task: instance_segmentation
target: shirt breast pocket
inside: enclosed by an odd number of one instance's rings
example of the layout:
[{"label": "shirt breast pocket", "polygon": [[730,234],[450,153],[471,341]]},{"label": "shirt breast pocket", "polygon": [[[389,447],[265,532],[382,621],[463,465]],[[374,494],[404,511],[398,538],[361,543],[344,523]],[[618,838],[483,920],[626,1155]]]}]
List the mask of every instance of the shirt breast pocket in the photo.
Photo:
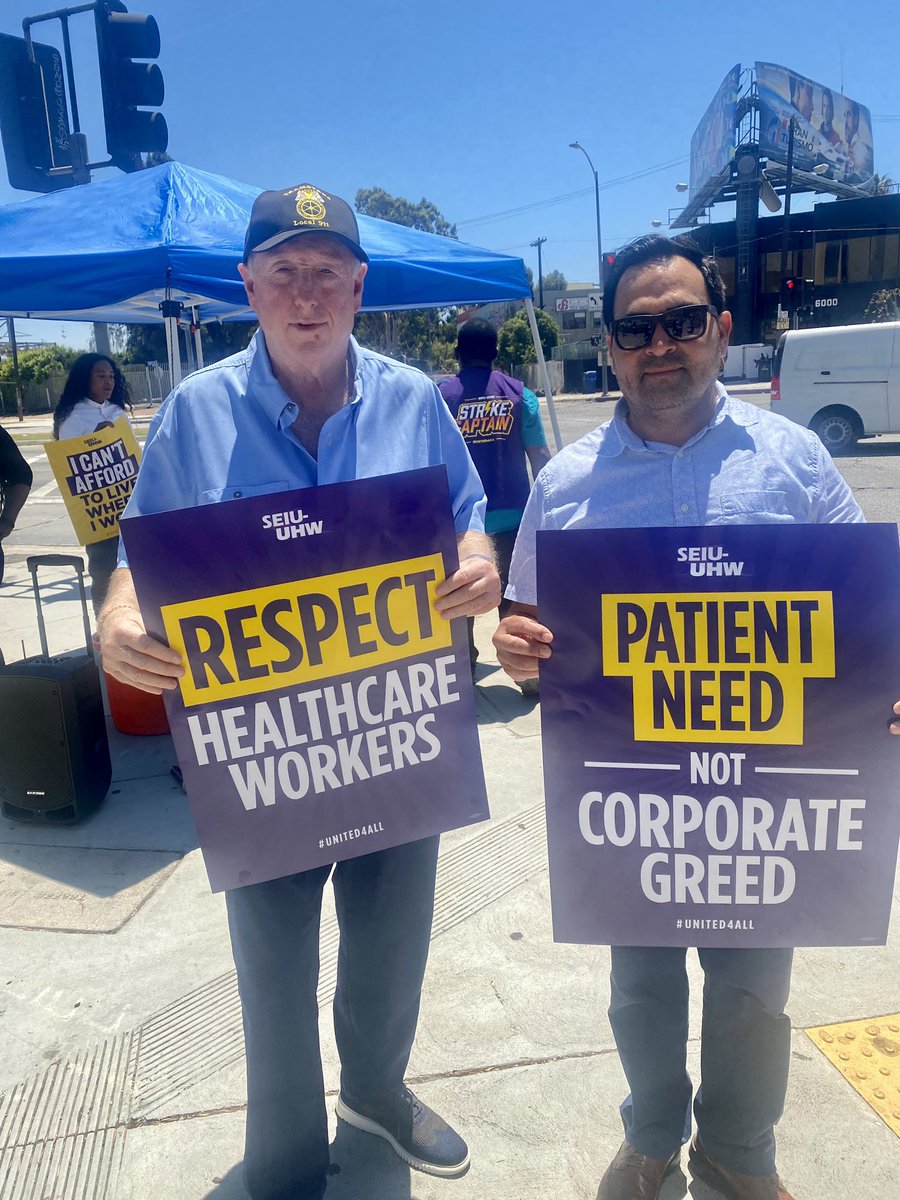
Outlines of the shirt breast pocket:
[{"label": "shirt breast pocket", "polygon": [[206,490],[200,493],[200,505],[217,503],[223,501],[253,497],[285,491],[292,487],[288,480],[277,480],[272,482],[247,484],[237,483],[230,483],[225,487]]},{"label": "shirt breast pocket", "polygon": [[767,491],[742,491],[725,493],[711,501],[707,517],[707,524],[748,524],[791,523],[796,519],[789,506],[786,493],[774,490]]}]

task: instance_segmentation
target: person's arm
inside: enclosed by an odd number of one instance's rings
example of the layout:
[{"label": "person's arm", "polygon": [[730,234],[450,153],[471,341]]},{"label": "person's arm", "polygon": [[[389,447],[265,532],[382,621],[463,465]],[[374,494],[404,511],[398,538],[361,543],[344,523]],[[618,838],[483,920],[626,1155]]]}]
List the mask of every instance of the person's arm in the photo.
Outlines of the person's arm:
[{"label": "person's arm", "polygon": [[20,483],[10,485],[5,493],[3,506],[0,512],[0,540],[2,540],[12,532],[15,527],[16,520],[26,500],[31,488],[31,483]]},{"label": "person's arm", "polygon": [[463,616],[476,616],[498,608],[500,601],[500,580],[496,569],[494,551],[489,537],[483,533],[470,530],[457,535],[457,541],[460,564],[458,569],[444,580],[436,589],[436,611],[447,620]]},{"label": "person's arm", "polygon": [[526,453],[531,469],[533,479],[536,479],[543,466],[550,461],[551,457],[549,449],[546,445],[531,445],[525,447]]},{"label": "person's arm", "polygon": [[502,619],[492,639],[501,666],[514,681],[523,681],[538,676],[540,663],[551,656],[552,632],[537,621],[537,606],[514,602],[510,614]]},{"label": "person's arm", "polygon": [[527,388],[523,388],[523,414],[522,437],[525,450],[531,468],[532,478],[536,479],[539,472],[546,463],[550,461],[551,456],[547,443],[540,412],[539,401],[535,393]]},{"label": "person's arm", "polygon": [[130,570],[121,566],[113,573],[107,597],[99,616],[98,625],[104,670],[118,680],[144,691],[157,695],[176,688],[178,678],[184,674],[181,656],[174,650],[148,635],[141,616]]},{"label": "person's arm", "polygon": [[3,496],[2,508],[0,508],[0,541],[13,531],[19,513],[30,491],[33,480],[33,473],[11,436],[4,430],[0,429],[0,490]]}]

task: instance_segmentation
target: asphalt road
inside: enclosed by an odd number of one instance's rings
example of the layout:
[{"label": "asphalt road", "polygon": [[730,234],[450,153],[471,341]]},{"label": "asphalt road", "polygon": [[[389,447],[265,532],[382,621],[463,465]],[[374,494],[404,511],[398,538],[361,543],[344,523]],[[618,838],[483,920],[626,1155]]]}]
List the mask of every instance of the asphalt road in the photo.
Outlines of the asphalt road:
[{"label": "asphalt road", "polygon": [[[36,431],[29,431],[20,446],[34,473],[34,483],[30,497],[20,516],[16,531],[4,544],[9,557],[21,551],[32,552],[53,548],[73,547],[77,544],[60,495]],[[868,520],[900,523],[900,435],[890,435],[861,442],[854,455],[836,460],[838,467],[850,484]],[[564,444],[570,443],[608,419],[612,414],[615,401],[577,400],[563,400],[557,404],[557,415]],[[769,398],[765,392],[743,398],[767,407]],[[4,426],[18,441],[26,431],[7,421]],[[543,402],[545,428],[552,445],[552,428]],[[143,437],[146,425],[138,427],[139,439]]]}]

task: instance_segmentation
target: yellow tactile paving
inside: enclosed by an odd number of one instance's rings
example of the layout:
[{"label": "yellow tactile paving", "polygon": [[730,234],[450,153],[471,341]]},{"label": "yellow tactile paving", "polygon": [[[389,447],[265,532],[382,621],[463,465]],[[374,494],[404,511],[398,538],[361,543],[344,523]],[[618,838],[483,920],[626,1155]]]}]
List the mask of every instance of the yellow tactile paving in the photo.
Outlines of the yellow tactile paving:
[{"label": "yellow tactile paving", "polygon": [[860,1095],[878,1114],[896,1134],[900,1137],[900,1013],[862,1020],[806,1029],[806,1034],[826,1056]]}]

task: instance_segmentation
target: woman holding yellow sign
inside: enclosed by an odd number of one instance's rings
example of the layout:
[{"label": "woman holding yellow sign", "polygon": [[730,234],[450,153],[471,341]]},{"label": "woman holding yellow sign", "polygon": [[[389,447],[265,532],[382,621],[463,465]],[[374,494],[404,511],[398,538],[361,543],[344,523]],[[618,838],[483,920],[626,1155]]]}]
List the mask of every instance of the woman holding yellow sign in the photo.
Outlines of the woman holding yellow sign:
[{"label": "woman holding yellow sign", "polygon": [[[105,355],[90,353],[80,356],[72,366],[53,418],[53,437],[59,440],[83,436],[111,426],[118,419],[126,415],[126,406],[130,408],[127,382],[115,363]],[[96,616],[105,598],[112,573],[115,569],[118,552],[118,535],[86,545],[93,608]]]}]

